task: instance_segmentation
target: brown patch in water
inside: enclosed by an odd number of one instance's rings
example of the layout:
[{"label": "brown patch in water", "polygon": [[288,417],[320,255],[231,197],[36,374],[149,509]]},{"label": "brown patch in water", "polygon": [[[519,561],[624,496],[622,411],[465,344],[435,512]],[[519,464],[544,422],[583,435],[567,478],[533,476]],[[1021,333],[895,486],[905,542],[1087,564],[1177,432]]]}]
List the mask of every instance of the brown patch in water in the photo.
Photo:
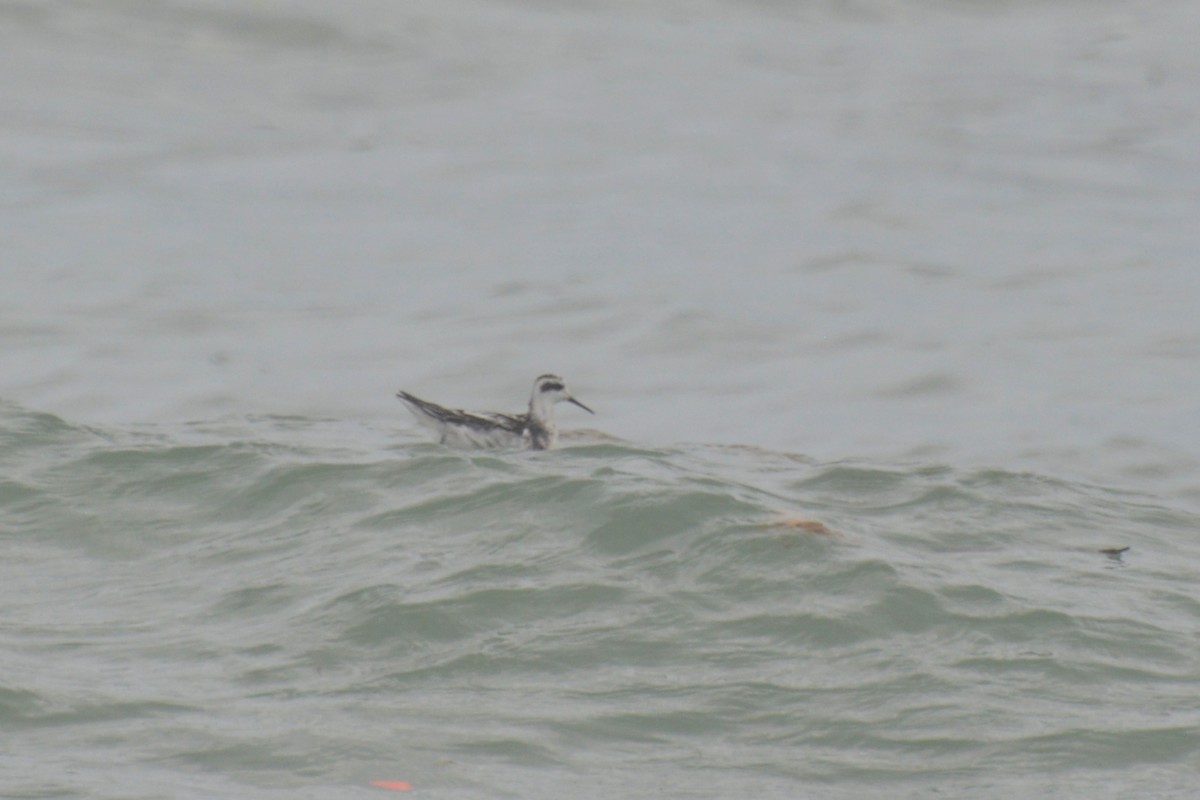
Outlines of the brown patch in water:
[{"label": "brown patch in water", "polygon": [[766,528],[782,528],[800,531],[815,535],[841,537],[846,534],[831,528],[821,521],[781,511],[779,519],[763,523],[759,527]]}]

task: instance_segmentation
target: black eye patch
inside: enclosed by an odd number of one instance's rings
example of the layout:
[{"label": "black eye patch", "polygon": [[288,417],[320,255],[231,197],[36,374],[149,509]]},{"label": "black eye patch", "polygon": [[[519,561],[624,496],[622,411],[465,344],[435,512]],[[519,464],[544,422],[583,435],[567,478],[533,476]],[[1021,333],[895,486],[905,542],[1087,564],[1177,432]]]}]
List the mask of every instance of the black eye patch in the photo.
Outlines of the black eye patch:
[{"label": "black eye patch", "polygon": [[543,392],[552,391],[561,391],[564,387],[562,383],[553,382],[543,383],[539,390]]}]

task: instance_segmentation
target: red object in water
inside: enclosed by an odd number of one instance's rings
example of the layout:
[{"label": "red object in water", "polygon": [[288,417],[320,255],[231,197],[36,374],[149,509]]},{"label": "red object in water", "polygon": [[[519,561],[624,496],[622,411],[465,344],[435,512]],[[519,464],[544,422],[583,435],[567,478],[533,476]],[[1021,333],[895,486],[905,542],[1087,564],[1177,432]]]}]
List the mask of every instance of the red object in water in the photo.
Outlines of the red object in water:
[{"label": "red object in water", "polygon": [[408,791],[412,789],[412,785],[405,781],[391,780],[380,780],[373,781],[371,785],[376,787],[398,791]]}]

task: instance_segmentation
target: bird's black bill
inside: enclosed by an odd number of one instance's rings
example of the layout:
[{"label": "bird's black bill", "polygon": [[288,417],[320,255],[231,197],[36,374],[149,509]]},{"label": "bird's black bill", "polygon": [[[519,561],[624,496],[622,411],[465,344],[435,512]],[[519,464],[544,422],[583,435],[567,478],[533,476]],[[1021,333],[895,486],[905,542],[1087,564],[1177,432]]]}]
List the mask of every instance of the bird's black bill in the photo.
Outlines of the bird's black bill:
[{"label": "bird's black bill", "polygon": [[594,411],[579,401],[572,397],[567,397],[567,401],[577,406],[594,415]]}]

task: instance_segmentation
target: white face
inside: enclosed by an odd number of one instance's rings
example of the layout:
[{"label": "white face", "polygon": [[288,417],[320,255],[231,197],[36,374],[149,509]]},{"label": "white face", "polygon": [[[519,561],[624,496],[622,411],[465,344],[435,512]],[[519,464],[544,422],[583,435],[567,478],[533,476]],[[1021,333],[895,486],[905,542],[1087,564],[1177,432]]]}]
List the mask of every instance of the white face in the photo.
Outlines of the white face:
[{"label": "white face", "polygon": [[591,409],[574,399],[566,388],[564,380],[559,376],[551,374],[547,374],[538,377],[535,382],[534,395],[538,402],[547,406],[564,401],[577,405],[590,413],[594,413]]}]

